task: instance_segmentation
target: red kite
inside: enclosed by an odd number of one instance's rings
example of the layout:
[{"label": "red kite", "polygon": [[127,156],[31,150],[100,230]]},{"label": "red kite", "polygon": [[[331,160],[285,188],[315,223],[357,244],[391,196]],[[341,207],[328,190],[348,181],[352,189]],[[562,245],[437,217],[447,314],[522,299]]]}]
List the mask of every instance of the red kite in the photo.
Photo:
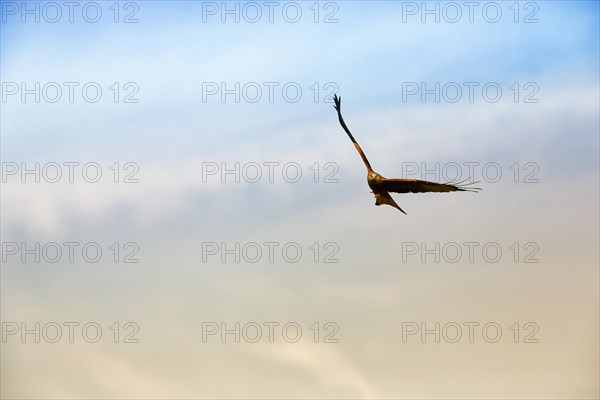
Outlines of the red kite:
[{"label": "red kite", "polygon": [[334,94],[334,107],[337,111],[340,124],[351,140],[362,159],[367,169],[368,174],[367,179],[368,184],[372,191],[376,200],[375,206],[386,204],[398,209],[405,214],[406,214],[396,203],[388,192],[405,193],[442,192],[469,191],[475,192],[482,189],[468,186],[478,182],[469,183],[464,185],[460,182],[455,185],[437,183],[413,179],[392,179],[386,178],[374,171],[361,148],[354,138],[347,126],[341,114],[341,98]]}]

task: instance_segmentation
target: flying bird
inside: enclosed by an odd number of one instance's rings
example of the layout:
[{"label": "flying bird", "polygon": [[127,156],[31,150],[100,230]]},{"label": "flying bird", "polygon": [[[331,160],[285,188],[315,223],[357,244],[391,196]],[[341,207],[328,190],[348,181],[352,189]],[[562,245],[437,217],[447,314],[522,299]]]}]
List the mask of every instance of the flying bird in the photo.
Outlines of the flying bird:
[{"label": "flying bird", "polygon": [[386,178],[374,171],[360,146],[354,138],[344,120],[341,113],[341,98],[334,94],[334,107],[337,111],[340,124],[351,140],[362,159],[367,169],[367,182],[372,191],[376,200],[375,205],[378,206],[386,204],[393,207],[405,214],[407,213],[399,207],[391,196],[389,192],[402,193],[446,192],[465,191],[470,191],[475,192],[482,189],[469,186],[478,182],[462,184],[464,181],[456,183],[455,185],[438,183],[414,179],[392,179]]}]

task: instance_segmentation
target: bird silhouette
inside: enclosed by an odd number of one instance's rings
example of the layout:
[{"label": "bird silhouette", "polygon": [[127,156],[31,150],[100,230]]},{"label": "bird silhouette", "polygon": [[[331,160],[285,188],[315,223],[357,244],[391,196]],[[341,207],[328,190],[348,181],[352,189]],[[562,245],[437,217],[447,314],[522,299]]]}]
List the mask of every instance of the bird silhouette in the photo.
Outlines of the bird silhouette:
[{"label": "bird silhouette", "polygon": [[347,126],[341,114],[341,98],[334,94],[334,107],[337,111],[340,124],[351,140],[362,159],[367,169],[367,182],[372,191],[376,200],[375,205],[378,206],[386,204],[393,207],[405,214],[407,213],[400,208],[388,192],[403,193],[445,192],[468,191],[475,192],[482,189],[469,186],[479,182],[474,182],[463,184],[465,181],[459,182],[455,184],[444,184],[414,179],[392,179],[386,178],[374,171],[364,153]]}]

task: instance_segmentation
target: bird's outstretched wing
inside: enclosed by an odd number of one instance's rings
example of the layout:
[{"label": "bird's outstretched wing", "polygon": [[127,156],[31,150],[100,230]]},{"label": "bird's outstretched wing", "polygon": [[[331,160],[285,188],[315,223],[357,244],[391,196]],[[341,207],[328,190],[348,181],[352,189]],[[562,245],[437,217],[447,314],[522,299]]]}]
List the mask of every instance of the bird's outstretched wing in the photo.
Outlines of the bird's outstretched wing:
[{"label": "bird's outstretched wing", "polygon": [[389,192],[404,193],[444,192],[467,191],[477,192],[480,188],[470,186],[479,182],[474,182],[463,184],[464,181],[453,184],[449,183],[445,184],[413,179],[391,179],[385,178],[382,182],[382,187]]},{"label": "bird's outstretched wing", "polygon": [[339,122],[340,124],[351,140],[362,159],[368,171],[372,171],[371,166],[363,151],[360,146],[355,139],[347,126],[342,116],[341,111],[341,97],[338,97],[337,94],[334,94],[334,107],[337,111]]}]

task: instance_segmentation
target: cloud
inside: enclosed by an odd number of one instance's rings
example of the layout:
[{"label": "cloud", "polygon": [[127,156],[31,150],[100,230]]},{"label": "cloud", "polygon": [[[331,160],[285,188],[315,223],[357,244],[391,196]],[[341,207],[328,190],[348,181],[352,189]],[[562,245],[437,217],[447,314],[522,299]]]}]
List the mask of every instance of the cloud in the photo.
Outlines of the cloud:
[{"label": "cloud", "polygon": [[368,379],[364,376],[359,367],[335,344],[323,344],[319,345],[300,343],[265,344],[259,347],[251,347],[247,348],[256,358],[279,364],[284,368],[293,370],[300,369],[308,372],[323,385],[328,386],[340,393],[348,393],[352,397],[356,396],[362,398],[375,398],[377,395]]}]

